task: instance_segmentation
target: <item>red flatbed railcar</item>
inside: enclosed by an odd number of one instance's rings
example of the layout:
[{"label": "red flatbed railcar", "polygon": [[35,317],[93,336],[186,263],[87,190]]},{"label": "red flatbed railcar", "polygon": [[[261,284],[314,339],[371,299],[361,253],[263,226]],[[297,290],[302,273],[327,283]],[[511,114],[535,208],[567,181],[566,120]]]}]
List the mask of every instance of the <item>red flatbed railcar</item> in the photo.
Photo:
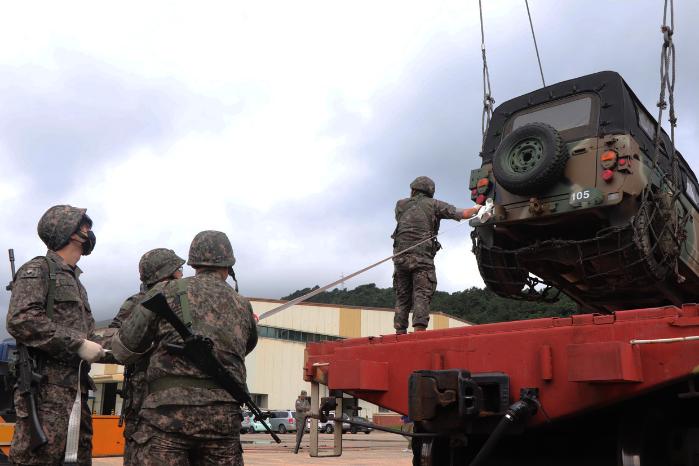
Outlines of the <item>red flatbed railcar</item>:
[{"label": "red flatbed railcar", "polygon": [[390,335],[307,344],[304,380],[327,385],[337,395],[342,392],[410,416],[417,431],[435,436],[413,439],[415,464],[551,465],[699,466],[699,392],[695,391],[694,379],[699,378],[699,305],[688,305],[624,311],[606,315],[589,314],[471,326],[401,335]]}]

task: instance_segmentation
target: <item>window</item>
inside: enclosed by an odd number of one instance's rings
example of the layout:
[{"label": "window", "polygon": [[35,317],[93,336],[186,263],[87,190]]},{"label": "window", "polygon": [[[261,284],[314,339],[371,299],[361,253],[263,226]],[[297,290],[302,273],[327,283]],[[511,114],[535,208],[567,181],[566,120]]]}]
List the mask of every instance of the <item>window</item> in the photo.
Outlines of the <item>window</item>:
[{"label": "window", "polygon": [[559,131],[563,131],[589,125],[592,118],[592,99],[589,95],[584,97],[562,102],[555,105],[547,104],[543,107],[521,114],[515,117],[512,124],[512,131],[529,123],[539,122],[547,124],[552,126]]},{"label": "window", "polygon": [[342,337],[314,333],[288,329],[273,327],[262,325],[258,325],[258,336],[264,338],[277,339],[302,343],[326,341],[332,341],[342,339]]},{"label": "window", "polygon": [[644,110],[637,106],[638,119],[639,125],[643,130],[649,138],[654,139],[655,137],[656,125],[652,118],[647,114]]},{"label": "window", "polygon": [[687,182],[686,193],[688,197],[695,206],[699,206],[699,192],[697,188],[697,187],[692,180],[687,180]]}]

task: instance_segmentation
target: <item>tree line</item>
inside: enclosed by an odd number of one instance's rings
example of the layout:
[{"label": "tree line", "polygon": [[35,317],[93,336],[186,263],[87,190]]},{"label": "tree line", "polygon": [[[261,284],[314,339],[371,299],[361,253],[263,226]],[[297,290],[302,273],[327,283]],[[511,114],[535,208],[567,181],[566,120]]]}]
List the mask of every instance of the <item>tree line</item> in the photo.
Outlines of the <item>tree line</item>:
[{"label": "tree line", "polygon": [[[473,287],[462,291],[451,293],[440,291],[436,291],[432,301],[431,310],[438,311],[475,323],[485,323],[548,317],[560,317],[567,316],[577,313],[577,304],[562,293],[556,303],[540,303],[515,300],[501,297],[487,289]],[[338,288],[320,293],[309,300],[308,302],[371,307],[393,308],[395,304],[395,294],[393,288],[379,288],[373,283],[358,286],[350,290]],[[290,300],[320,288],[317,286],[297,291],[280,299]]]}]

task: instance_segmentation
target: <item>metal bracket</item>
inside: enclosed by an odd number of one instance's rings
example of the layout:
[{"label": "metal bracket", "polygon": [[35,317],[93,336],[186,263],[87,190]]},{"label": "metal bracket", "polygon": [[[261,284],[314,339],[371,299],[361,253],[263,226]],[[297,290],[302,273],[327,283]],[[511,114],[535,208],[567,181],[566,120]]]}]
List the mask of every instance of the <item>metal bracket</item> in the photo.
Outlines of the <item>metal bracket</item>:
[{"label": "metal bracket", "polygon": [[319,382],[311,381],[311,414],[315,416],[310,419],[310,457],[337,457],[342,455],[342,439],[343,431],[342,426],[343,400],[342,396],[336,398],[336,404],[334,421],[333,444],[332,453],[326,453],[320,454],[319,443],[318,418],[320,414],[320,386]]}]

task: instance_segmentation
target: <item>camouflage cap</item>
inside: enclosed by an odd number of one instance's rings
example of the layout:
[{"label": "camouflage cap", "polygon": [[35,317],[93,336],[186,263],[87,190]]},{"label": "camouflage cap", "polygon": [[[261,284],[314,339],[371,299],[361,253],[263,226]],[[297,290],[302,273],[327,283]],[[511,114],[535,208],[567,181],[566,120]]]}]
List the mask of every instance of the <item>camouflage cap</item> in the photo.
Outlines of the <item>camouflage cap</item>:
[{"label": "camouflage cap", "polygon": [[218,231],[207,230],[201,232],[196,235],[191,244],[189,251],[188,264],[191,266],[232,267],[235,263],[235,258],[233,252],[232,246],[226,234]]},{"label": "camouflage cap", "polygon": [[141,258],[139,262],[139,271],[141,281],[146,285],[152,285],[174,274],[186,261],[181,258],[172,250],[164,248],[156,248],[145,253]]},{"label": "camouflage cap", "polygon": [[56,251],[64,247],[69,241],[72,234],[76,232],[84,217],[91,226],[92,222],[86,214],[87,209],[74,207],[67,205],[57,205],[50,208],[46,211],[38,222],[37,231],[40,238],[50,250]]},{"label": "camouflage cap", "polygon": [[410,188],[413,190],[422,192],[426,194],[431,197],[434,195],[435,189],[435,184],[433,180],[426,176],[419,176],[410,184]]}]

